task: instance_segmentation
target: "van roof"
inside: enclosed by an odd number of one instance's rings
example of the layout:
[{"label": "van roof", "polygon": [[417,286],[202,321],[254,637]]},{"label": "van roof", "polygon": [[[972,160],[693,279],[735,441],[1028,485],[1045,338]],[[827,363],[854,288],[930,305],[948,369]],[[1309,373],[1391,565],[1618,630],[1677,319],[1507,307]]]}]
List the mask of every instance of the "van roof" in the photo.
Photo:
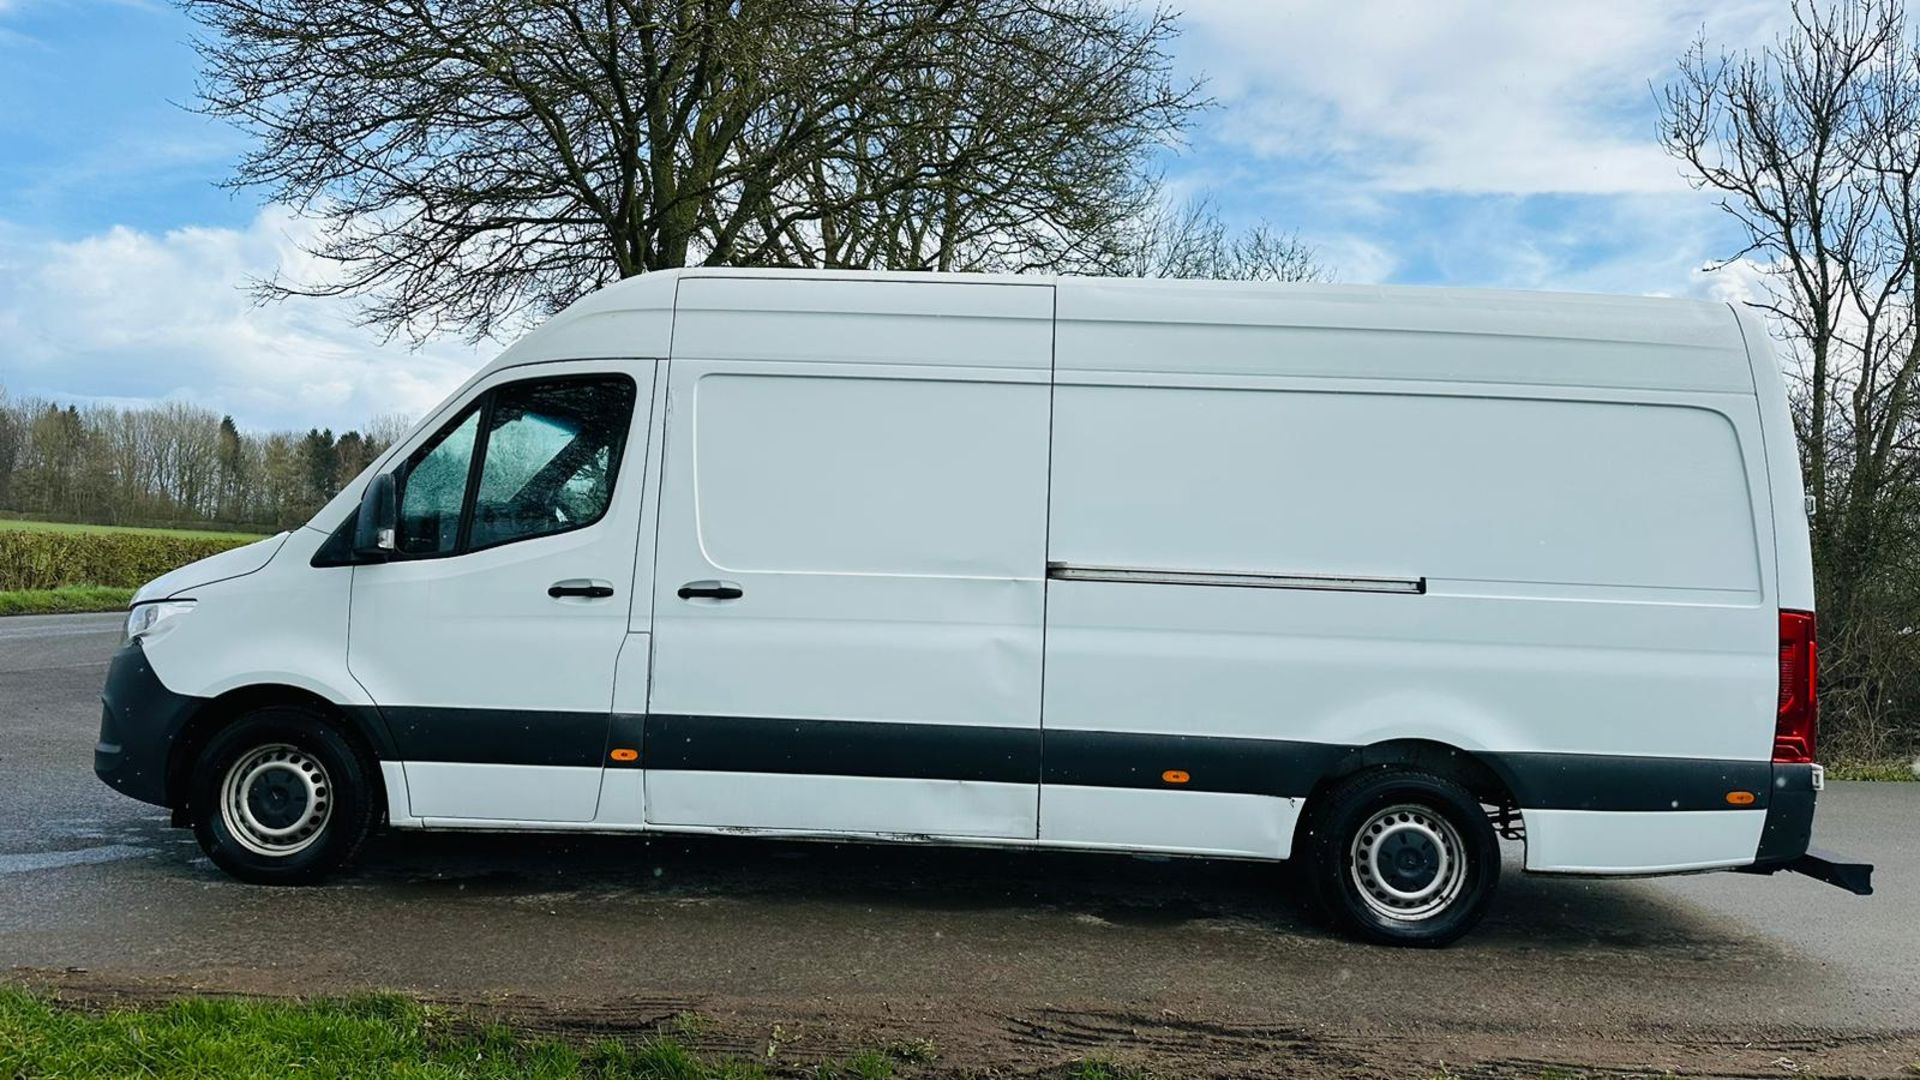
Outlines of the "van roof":
[{"label": "van roof", "polygon": [[[645,274],[596,290],[522,338],[487,368],[547,359],[668,356],[681,282],[708,279],[745,279],[760,285],[738,291],[740,310],[764,309],[771,280],[1051,287],[1064,350],[1077,338],[1101,341],[1101,368],[1121,348],[1120,369],[1337,376],[1342,368],[1393,355],[1388,341],[1444,343],[1408,371],[1375,371],[1377,376],[1564,383],[1753,393],[1752,377],[1738,321],[1725,303],[1665,298],[1430,287],[1099,278],[1035,275],[718,268],[687,268]],[[1152,348],[1163,332],[1209,326],[1219,349]],[[1299,370],[1275,356],[1314,353],[1323,361]],[[983,292],[981,315],[1001,316],[1009,307]],[[868,310],[855,291],[831,291],[846,299],[848,313]],[[1491,354],[1507,357],[1476,375],[1474,357]],[[824,314],[818,289],[808,289],[807,312]],[[703,290],[703,307],[722,297],[731,293]],[[1072,362],[1062,352],[1061,369],[1091,366]],[[897,288],[875,291],[894,300],[902,295]],[[1370,332],[1362,349],[1354,332]],[[1220,357],[1238,351],[1238,363]]]}]

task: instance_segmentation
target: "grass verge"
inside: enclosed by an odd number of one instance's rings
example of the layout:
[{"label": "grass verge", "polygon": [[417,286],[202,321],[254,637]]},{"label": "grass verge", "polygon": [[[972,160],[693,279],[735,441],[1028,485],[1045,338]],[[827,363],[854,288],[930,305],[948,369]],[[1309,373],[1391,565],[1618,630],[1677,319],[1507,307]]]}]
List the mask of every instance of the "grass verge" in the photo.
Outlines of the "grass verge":
[{"label": "grass verge", "polygon": [[785,1067],[740,1059],[704,1060],[671,1038],[655,1037],[633,1045],[605,1039],[582,1048],[556,1039],[527,1039],[504,1027],[482,1025],[460,1015],[393,995],[301,1002],[190,998],[151,1008],[96,1010],[74,1007],[26,990],[0,987],[0,1077],[31,1078],[161,1077],[278,1078],[285,1076],[435,1078],[538,1078],[542,1080],[768,1080],[773,1077],[807,1077],[816,1080],[886,1080],[895,1074],[895,1058],[877,1051],[827,1065]]},{"label": "grass verge", "polygon": [[51,589],[0,591],[0,615],[72,613],[117,611],[127,608],[135,591],[131,588],[83,585],[75,585]]},{"label": "grass verge", "polygon": [[1885,761],[1843,762],[1826,766],[1827,778],[1831,780],[1848,781],[1920,781],[1919,763],[1901,760]]}]

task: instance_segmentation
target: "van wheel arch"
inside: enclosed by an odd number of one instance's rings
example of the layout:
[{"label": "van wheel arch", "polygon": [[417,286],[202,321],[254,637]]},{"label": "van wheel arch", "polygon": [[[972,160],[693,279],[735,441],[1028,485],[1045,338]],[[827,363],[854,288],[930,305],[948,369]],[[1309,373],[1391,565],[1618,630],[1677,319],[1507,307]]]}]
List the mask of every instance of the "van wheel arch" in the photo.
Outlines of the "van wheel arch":
[{"label": "van wheel arch", "polygon": [[372,766],[367,772],[374,789],[370,794],[379,810],[380,823],[385,824],[388,801],[382,770],[378,767],[383,757],[381,732],[369,729],[368,722],[311,691],[287,685],[266,684],[236,688],[206,702],[185,726],[169,751],[166,790],[175,825],[185,825],[192,770],[202,750],[215,735],[251,712],[268,706],[300,706],[314,711],[342,733]]},{"label": "van wheel arch", "polygon": [[1364,770],[1386,766],[1425,772],[1457,783],[1485,804],[1511,811],[1518,807],[1510,779],[1489,760],[1471,752],[1439,741],[1420,739],[1402,739],[1380,742],[1357,748],[1345,755],[1323,774],[1310,791],[1305,801],[1306,812],[1311,813],[1317,804],[1324,804],[1326,794],[1339,783]]}]

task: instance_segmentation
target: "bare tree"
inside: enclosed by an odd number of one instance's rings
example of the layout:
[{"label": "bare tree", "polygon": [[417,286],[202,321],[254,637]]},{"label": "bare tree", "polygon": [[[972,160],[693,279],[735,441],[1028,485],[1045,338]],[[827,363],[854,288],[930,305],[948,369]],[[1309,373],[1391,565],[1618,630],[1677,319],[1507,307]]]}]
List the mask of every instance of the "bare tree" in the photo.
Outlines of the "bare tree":
[{"label": "bare tree", "polygon": [[687,263],[969,269],[1079,266],[1147,205],[1146,165],[1204,105],[1197,86],[1170,75],[1171,15],[1080,0],[181,0],[203,27],[203,107],[258,136],[232,181],[314,213],[325,225],[313,252],[332,268],[323,281],[276,280],[265,292],[366,295],[370,320],[418,336],[453,326],[477,338],[505,319],[550,312],[609,280]]},{"label": "bare tree", "polygon": [[0,507],[6,506],[12,497],[17,467],[20,461],[22,446],[25,437],[24,422],[10,406],[10,402],[4,387],[0,387]]},{"label": "bare tree", "polygon": [[365,433],[349,432],[336,440],[328,433],[258,435],[241,431],[231,418],[182,402],[166,402],[145,407],[63,406],[35,399],[9,399],[0,386],[0,439],[0,455],[11,454],[12,463],[0,477],[0,509],[60,520],[133,525],[213,525],[278,528],[303,522],[333,495],[336,482],[364,467],[406,429],[404,420],[375,418]]},{"label": "bare tree", "polygon": [[371,417],[362,428],[365,438],[370,445],[386,447],[400,441],[412,427],[414,420],[406,414],[394,412],[385,412]]},{"label": "bare tree", "polygon": [[1822,622],[1823,681],[1846,709],[1843,723],[1879,730],[1878,718],[1920,685],[1903,690],[1887,673],[1913,670],[1920,657],[1911,629],[1920,625],[1920,576],[1910,568],[1920,538],[1920,458],[1914,443],[1920,351],[1914,316],[1920,308],[1920,133],[1920,53],[1898,0],[1796,0],[1790,30],[1759,52],[1711,54],[1703,40],[1681,58],[1678,75],[1662,95],[1662,139],[1696,185],[1721,193],[1720,206],[1740,223],[1749,242],[1726,262],[1748,259],[1765,271],[1766,293],[1755,303],[1772,317],[1790,356],[1796,431],[1814,508],[1811,525]]},{"label": "bare tree", "polygon": [[1304,282],[1329,280],[1332,272],[1320,263],[1314,250],[1293,234],[1280,232],[1264,221],[1237,233],[1230,228],[1210,199],[1196,199],[1177,204],[1158,201],[1128,224],[1100,271],[1118,276]]}]

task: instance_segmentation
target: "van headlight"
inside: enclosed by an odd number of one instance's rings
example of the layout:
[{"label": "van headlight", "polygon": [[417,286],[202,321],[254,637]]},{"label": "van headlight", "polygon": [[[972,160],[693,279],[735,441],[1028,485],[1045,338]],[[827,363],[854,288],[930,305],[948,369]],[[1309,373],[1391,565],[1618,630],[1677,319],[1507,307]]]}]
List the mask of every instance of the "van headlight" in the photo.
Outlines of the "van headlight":
[{"label": "van headlight", "polygon": [[194,600],[167,600],[144,603],[133,607],[126,622],[125,643],[131,643],[153,633],[170,622],[193,610]]}]

